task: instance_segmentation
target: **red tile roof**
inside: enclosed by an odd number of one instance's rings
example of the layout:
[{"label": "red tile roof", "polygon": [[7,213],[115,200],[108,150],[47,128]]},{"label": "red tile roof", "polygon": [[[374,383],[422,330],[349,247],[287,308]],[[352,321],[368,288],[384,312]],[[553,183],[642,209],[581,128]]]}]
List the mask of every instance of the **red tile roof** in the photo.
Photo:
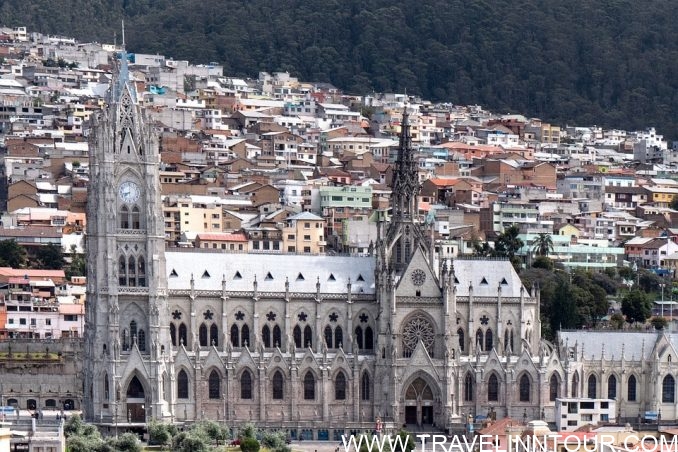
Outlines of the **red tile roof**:
[{"label": "red tile roof", "polygon": [[197,240],[204,241],[215,241],[238,242],[247,242],[248,240],[244,233],[199,233],[196,237]]}]

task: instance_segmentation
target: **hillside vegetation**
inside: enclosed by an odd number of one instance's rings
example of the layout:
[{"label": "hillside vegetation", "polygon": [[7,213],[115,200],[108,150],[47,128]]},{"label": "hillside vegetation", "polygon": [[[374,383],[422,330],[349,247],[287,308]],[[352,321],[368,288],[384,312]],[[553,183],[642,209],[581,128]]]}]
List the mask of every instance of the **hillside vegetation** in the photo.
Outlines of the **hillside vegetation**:
[{"label": "hillside vegetation", "polygon": [[288,71],[306,81],[328,81],[350,93],[394,91],[417,94],[429,99],[464,104],[477,103],[496,111],[521,113],[567,124],[596,125],[640,129],[653,125],[667,136],[678,138],[677,92],[678,36],[671,25],[678,22],[678,8],[669,0],[642,2],[631,0],[283,0],[0,0],[0,19],[5,26],[25,25],[31,30],[111,43],[116,31],[120,42],[120,20],[125,17],[128,50],[144,53],[158,53],[198,63],[220,62],[228,75],[256,76],[259,71]]}]

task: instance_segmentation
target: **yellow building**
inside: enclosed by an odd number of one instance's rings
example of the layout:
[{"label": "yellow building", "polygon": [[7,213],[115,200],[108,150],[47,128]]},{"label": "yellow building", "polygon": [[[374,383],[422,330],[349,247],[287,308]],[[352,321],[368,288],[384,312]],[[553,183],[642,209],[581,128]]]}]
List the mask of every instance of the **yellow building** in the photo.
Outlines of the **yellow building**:
[{"label": "yellow building", "polygon": [[222,232],[222,215],[223,209],[221,199],[215,196],[207,196],[194,195],[190,196],[169,196],[165,198],[163,205],[163,212],[165,227],[165,235],[167,240],[172,241],[177,241],[185,233],[197,233]]},{"label": "yellow building", "polygon": [[283,231],[283,250],[292,253],[315,254],[320,254],[325,252],[326,242],[324,234],[325,226],[325,219],[309,212],[303,212],[287,218]]},{"label": "yellow building", "polygon": [[574,237],[579,238],[581,233],[581,231],[575,226],[571,224],[566,224],[564,225],[558,229],[558,235],[570,237],[570,238]]},{"label": "yellow building", "polygon": [[644,187],[648,194],[647,198],[648,202],[655,203],[656,206],[661,207],[668,207],[675,197],[678,196],[678,187],[656,186],[646,186]]}]

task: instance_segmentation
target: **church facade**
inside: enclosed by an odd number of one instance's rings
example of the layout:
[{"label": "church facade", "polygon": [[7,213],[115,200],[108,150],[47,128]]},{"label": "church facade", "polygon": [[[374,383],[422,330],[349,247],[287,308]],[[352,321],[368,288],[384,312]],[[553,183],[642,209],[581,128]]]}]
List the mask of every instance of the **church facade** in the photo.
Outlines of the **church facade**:
[{"label": "church facade", "polygon": [[[542,341],[538,289],[524,287],[510,263],[502,260],[442,260],[435,254],[428,226],[420,222],[415,202],[419,184],[405,114],[394,178],[390,217],[379,224],[379,238],[370,257],[269,254],[240,254],[194,249],[166,250],[160,196],[158,142],[135,98],[134,90],[127,81],[124,57],[120,74],[113,82],[109,102],[93,123],[90,151],[91,182],[88,203],[88,283],[82,408],[88,420],[110,425],[142,425],[152,419],[173,422],[213,419],[235,425],[254,420],[257,425],[288,429],[294,438],[336,439],[347,430],[371,429],[378,418],[388,425],[455,429],[471,414],[551,419],[556,397],[583,395],[591,372],[599,379],[597,397],[603,392],[605,369],[584,365],[583,337],[553,346]],[[639,402],[647,396],[638,390]]]}]

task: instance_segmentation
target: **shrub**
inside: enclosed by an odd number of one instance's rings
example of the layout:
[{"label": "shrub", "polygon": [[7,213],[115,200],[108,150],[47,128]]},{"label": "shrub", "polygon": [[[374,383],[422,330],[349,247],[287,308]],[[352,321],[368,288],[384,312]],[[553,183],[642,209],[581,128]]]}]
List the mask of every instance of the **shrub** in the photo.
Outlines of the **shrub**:
[{"label": "shrub", "polygon": [[260,444],[259,443],[255,438],[249,437],[245,437],[241,440],[240,447],[242,452],[258,452],[260,448]]}]

